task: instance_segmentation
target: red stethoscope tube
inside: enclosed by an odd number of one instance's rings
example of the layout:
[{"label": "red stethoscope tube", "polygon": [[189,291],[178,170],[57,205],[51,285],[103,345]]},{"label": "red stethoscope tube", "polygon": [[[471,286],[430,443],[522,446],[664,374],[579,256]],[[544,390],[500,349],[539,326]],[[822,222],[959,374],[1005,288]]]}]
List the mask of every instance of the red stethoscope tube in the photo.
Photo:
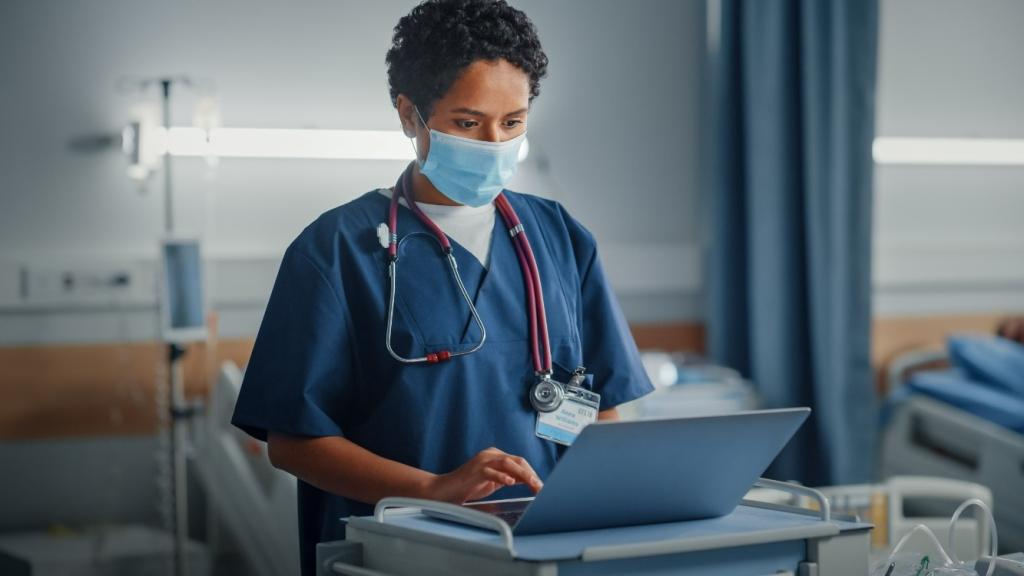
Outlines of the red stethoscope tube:
[{"label": "red stethoscope tube", "polygon": [[552,371],[552,362],[543,293],[539,271],[532,248],[527,237],[525,229],[505,195],[501,194],[495,199],[495,205],[502,215],[516,248],[527,294],[530,322],[531,348],[535,371],[540,374],[550,375]]}]

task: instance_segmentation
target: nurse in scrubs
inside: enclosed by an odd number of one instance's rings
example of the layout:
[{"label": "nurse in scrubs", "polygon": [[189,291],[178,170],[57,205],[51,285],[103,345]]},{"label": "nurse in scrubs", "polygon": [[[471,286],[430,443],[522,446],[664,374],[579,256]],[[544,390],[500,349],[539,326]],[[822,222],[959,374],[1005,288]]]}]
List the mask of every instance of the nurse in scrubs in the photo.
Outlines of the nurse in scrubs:
[{"label": "nurse in scrubs", "polygon": [[418,155],[391,188],[373,190],[316,218],[287,248],[254,346],[232,422],[267,445],[272,464],[298,477],[300,549],[304,574],[314,574],[315,543],[344,538],[344,517],[371,514],[374,502],[392,495],[455,502],[536,494],[568,442],[542,430],[538,406],[530,398],[542,381],[587,390],[598,419],[616,419],[616,406],[653,390],[602,266],[593,236],[557,202],[503,189],[514,170],[527,129],[529,110],[548,65],[534,26],[524,13],[499,0],[425,1],[398,22],[386,59],[391,99]]}]

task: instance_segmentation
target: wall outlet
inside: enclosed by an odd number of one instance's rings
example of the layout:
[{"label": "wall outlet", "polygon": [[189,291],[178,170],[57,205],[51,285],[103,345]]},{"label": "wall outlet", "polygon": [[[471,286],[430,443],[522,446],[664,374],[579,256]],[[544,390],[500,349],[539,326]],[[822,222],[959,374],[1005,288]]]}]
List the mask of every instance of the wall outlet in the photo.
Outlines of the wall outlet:
[{"label": "wall outlet", "polygon": [[123,261],[28,264],[24,268],[22,274],[22,303],[34,307],[104,307],[131,304],[154,304],[156,299],[154,271],[152,263],[127,260]]}]

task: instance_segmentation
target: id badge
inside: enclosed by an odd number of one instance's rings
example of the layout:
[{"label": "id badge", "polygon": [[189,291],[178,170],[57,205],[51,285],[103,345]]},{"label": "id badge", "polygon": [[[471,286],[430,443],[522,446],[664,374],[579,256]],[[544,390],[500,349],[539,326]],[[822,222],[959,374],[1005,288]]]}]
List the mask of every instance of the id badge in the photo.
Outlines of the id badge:
[{"label": "id badge", "polygon": [[600,403],[600,395],[585,388],[573,385],[563,385],[565,394],[564,399],[555,411],[538,413],[536,421],[536,436],[567,446],[571,445],[584,427],[596,421]]}]

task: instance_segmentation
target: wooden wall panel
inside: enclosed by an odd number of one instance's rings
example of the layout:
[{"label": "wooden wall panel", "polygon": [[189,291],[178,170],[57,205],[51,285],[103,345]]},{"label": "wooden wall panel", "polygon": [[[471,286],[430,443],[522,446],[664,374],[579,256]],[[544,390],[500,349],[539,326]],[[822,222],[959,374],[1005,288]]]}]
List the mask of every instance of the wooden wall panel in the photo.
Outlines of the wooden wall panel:
[{"label": "wooden wall panel", "polygon": [[[156,396],[158,378],[166,379],[166,349],[160,344],[148,342],[86,345],[65,345],[22,347],[0,347],[0,439],[13,439],[153,434],[158,426]],[[247,363],[253,344],[252,339],[219,340],[213,345],[194,345],[189,348],[184,361],[187,392],[192,398],[205,396],[223,360],[231,360],[240,366]],[[672,350],[701,350],[703,346],[703,327],[691,325],[646,325],[634,327],[636,339],[642,347]]]},{"label": "wooden wall panel", "polygon": [[875,371],[877,391],[883,395],[887,390],[886,370],[890,362],[899,355],[912,350],[929,349],[940,350],[944,348],[946,337],[951,334],[967,332],[993,334],[1004,315],[948,315],[944,316],[897,316],[876,318],[873,323],[872,336],[872,361]]},{"label": "wooden wall panel", "polygon": [[[152,434],[157,428],[156,384],[158,378],[166,378],[166,350],[162,345],[152,342],[20,347],[0,347],[0,439],[9,439]],[[967,331],[992,333],[1001,317],[993,315],[973,316],[886,317],[876,319],[873,328],[872,356],[875,367],[880,370],[895,356],[908,350],[925,347],[941,347],[947,333]],[[222,361],[231,360],[240,365],[247,363],[253,344],[252,339],[219,340],[216,344],[191,346],[184,359],[189,396],[204,397]],[[704,352],[705,332],[701,324],[646,324],[631,327],[640,348],[676,351]]]},{"label": "wooden wall panel", "polygon": [[875,367],[883,367],[897,355],[910,350],[925,348],[939,349],[943,347],[947,335],[960,332],[973,332],[993,334],[1003,315],[949,315],[947,316],[897,316],[876,318],[873,324],[872,337],[872,357]]},{"label": "wooden wall panel", "polygon": [[[157,426],[156,394],[158,378],[166,379],[166,349],[158,343],[119,343],[109,344],[64,346],[0,347],[0,439],[153,434]],[[220,362],[227,359],[240,363],[247,361],[252,345],[251,340],[219,341],[215,346],[191,345],[184,359],[187,392],[191,397],[204,396]]]},{"label": "wooden wall panel", "polygon": [[641,324],[631,326],[632,333],[639,348],[644,349],[652,349],[670,351],[703,352],[705,348],[704,335],[704,328],[702,324],[680,323],[678,324]]}]

